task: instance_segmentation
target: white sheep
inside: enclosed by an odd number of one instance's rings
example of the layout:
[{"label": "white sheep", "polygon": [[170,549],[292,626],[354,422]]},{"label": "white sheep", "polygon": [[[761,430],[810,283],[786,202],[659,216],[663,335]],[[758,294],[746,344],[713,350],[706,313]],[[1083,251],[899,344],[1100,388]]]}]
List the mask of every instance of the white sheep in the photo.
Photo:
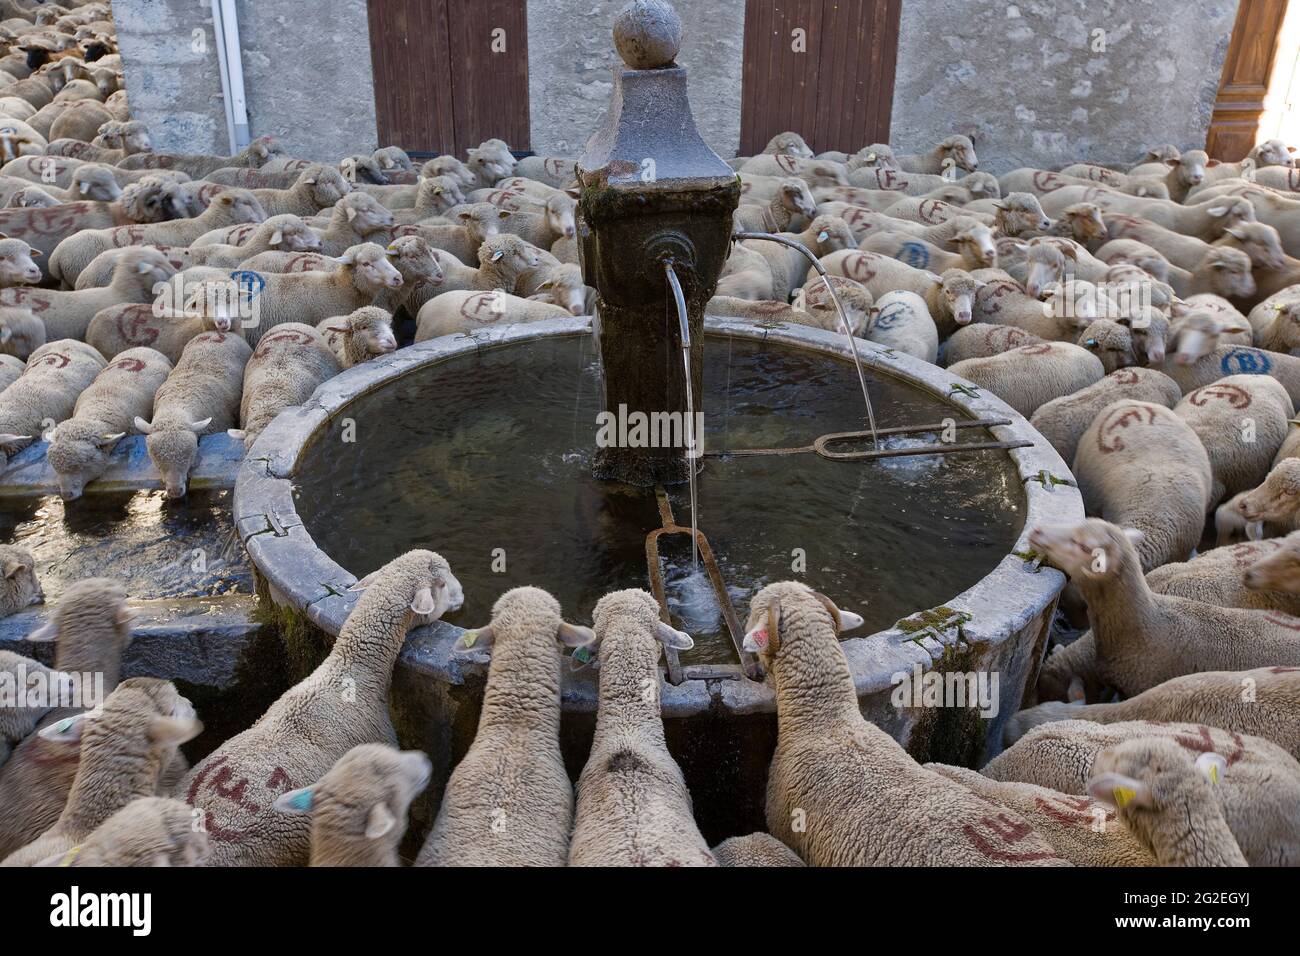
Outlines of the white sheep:
[{"label": "white sheep", "polygon": [[900,290],[887,293],[873,303],[867,325],[867,339],[893,349],[914,356],[932,364],[936,363],[938,347],[938,330],[925,300],[914,292]]},{"label": "white sheep", "polygon": [[0,545],[0,618],[16,613],[26,607],[43,601],[43,592],[35,571],[35,560],[29,551],[13,545]]},{"label": "white sheep", "polygon": [[186,494],[189,473],[197,453],[199,436],[224,431],[237,424],[245,367],[253,350],[243,338],[233,333],[210,331],[197,334],[187,342],[172,372],[156,394],[151,422],[138,417],[134,422],[135,428],[146,437],[147,451],[164,484],[168,497],[179,498]]},{"label": "white sheep", "polygon": [[102,356],[88,345],[69,339],[57,339],[42,346],[33,352],[22,375],[0,393],[0,469],[8,464],[8,456],[34,441],[43,430],[70,417],[77,398],[106,364]]},{"label": "white sheep", "polygon": [[73,416],[56,426],[47,451],[47,460],[56,473],[62,498],[67,502],[79,498],[86,485],[102,475],[118,442],[133,430],[135,419],[149,414],[153,407],[155,395],[172,370],[172,363],[161,353],[151,348],[137,347],[118,354],[96,377],[77,399]]},{"label": "white sheep", "polygon": [[[127,605],[127,594],[119,582],[104,578],[86,578],[68,587],[43,626],[27,635],[28,642],[55,642],[54,667],[61,672],[80,675],[102,675],[105,694],[118,686],[122,654],[130,642],[133,612]],[[77,769],[78,742],[61,743],[30,734],[15,748],[0,777],[0,804],[6,811],[0,818],[0,859],[24,845],[54,824],[64,807]],[[60,720],[77,715],[83,708],[62,708],[49,717]],[[163,773],[168,780],[174,768],[183,769],[183,759],[177,756]]]},{"label": "white sheep", "polygon": [[1086,795],[1102,752],[1130,741],[1167,740],[1177,744],[1192,760],[1208,752],[1222,756],[1229,765],[1217,788],[1225,820],[1249,863],[1259,866],[1296,865],[1300,860],[1300,823],[1292,809],[1300,799],[1300,763],[1270,741],[1201,724],[1139,721],[1104,725],[1086,721],[1066,720],[1036,728],[981,769],[983,774],[997,780],[1028,782],[1066,793]]},{"label": "white sheep", "polygon": [[658,604],[648,592],[630,589],[602,596],[594,611],[599,688],[596,727],[590,753],[577,784],[575,821],[568,857],[569,866],[713,866],[718,864],[694,821],[691,798],[682,775],[665,742],[659,691],[662,678],[658,664],[663,646],[689,651],[693,640],[660,621]]},{"label": "white sheep", "polygon": [[490,291],[448,291],[434,297],[421,307],[417,319],[416,342],[422,341],[458,332],[467,333],[486,326],[533,322],[571,316],[568,309],[541,301],[526,299],[498,290]]},{"label": "white sheep", "polygon": [[315,327],[337,359],[341,368],[346,369],[397,350],[397,344],[392,328],[392,314],[382,309],[372,306],[359,309],[346,316],[338,316],[324,320]]},{"label": "white sheep", "polygon": [[728,838],[711,849],[720,866],[727,867],[801,867],[806,865],[791,849],[769,834],[760,831],[746,835]]},{"label": "white sheep", "polygon": [[1009,718],[1004,728],[1003,741],[1009,747],[1035,727],[1060,720],[1086,720],[1104,724],[1134,721],[1172,722],[1206,724],[1232,732],[1256,736],[1272,741],[1300,760],[1300,670],[1277,666],[1241,671],[1202,672],[1171,679],[1126,700],[1084,705],[1050,701],[1021,711]]},{"label": "white sheep", "polygon": [[181,744],[197,735],[203,729],[191,706],[170,682],[151,678],[133,678],[120,683],[96,709],[49,725],[38,732],[50,741],[80,744],[80,758],[64,809],[55,823],[25,846],[5,857],[0,866],[29,866],[62,856],[133,799],[156,795],[163,771]]},{"label": "white sheep", "polygon": [[319,331],[303,323],[287,322],[278,324],[262,337],[245,368],[240,413],[240,428],[228,430],[232,436],[243,440],[246,448],[251,448],[261,433],[279,413],[288,407],[302,404],[320,384],[340,371],[339,361]]},{"label": "white sheep", "polygon": [[1249,866],[1226,820],[1215,791],[1228,765],[1225,757],[1209,751],[1194,758],[1173,740],[1130,740],[1097,755],[1088,788],[1093,797],[1114,807],[1125,827],[1136,834],[1161,866]]},{"label": "white sheep", "polygon": [[1208,453],[1213,477],[1211,492],[1212,503],[1217,503],[1227,494],[1232,495],[1255,488],[1268,476],[1275,455],[1287,435],[1289,420],[1296,414],[1291,398],[1280,383],[1266,376],[1236,375],[1225,377],[1210,385],[1189,393],[1175,406],[1174,412],[1186,421],[1197,434]]},{"label": "white sheep", "polygon": [[1080,438],[1072,467],[1088,513],[1142,533],[1138,547],[1144,571],[1172,561],[1184,561],[1198,543],[1210,501],[1213,474],[1207,452],[1192,428],[1169,408],[1161,404],[1124,399],[1103,407]]},{"label": "white sheep", "polygon": [[820,278],[799,291],[791,305],[773,301],[754,301],[715,295],[706,305],[706,313],[723,316],[746,319],[766,325],[786,322],[830,331],[843,333],[845,320],[852,335],[861,337],[865,334],[872,305],[871,295],[859,284],[836,276],[836,292],[845,311],[845,318],[841,319],[838,309],[828,295]]},{"label": "white sheep", "polygon": [[[351,748],[368,743],[397,745],[388,700],[394,665],[415,615],[435,619],[463,604],[463,591],[444,558],[430,551],[413,550],[395,559],[354,586],[365,589],[325,659],[309,676],[284,693],[249,729],[233,736],[195,766],[174,792],[192,806],[203,811],[205,827],[212,841],[213,865],[306,865],[310,854],[310,823],[305,816],[268,812],[283,793],[319,780]],[[341,708],[339,695],[346,691],[351,701]]]},{"label": "white sheep", "polygon": [[1025,346],[1042,343],[1046,340],[1030,332],[1013,326],[980,323],[959,328],[947,341],[945,347],[945,358],[948,364],[953,364],[968,359],[988,357]]},{"label": "white sheep", "polygon": [[387,744],[367,743],[356,746],[341,757],[322,778],[310,786],[289,791],[275,800],[274,809],[289,814],[309,813],[311,820],[310,866],[399,867],[398,846],[405,833],[405,822],[410,803],[428,784],[431,773],[431,760],[421,750],[399,751]]},{"label": "white sheep", "polygon": [[563,866],[568,858],[570,833],[573,828],[573,791],[560,749],[559,736],[562,647],[584,647],[596,640],[592,630],[564,623],[558,602],[548,593],[530,586],[509,590],[495,602],[488,626],[467,632],[456,644],[457,653],[485,651],[492,656],[475,738],[448,781],[436,818],[415,865]]},{"label": "white sheep", "polygon": [[[46,342],[46,331],[44,322],[36,316],[30,308],[22,307],[0,307],[0,356],[18,360],[18,369],[21,374],[22,364],[31,354]],[[0,390],[7,386],[9,380],[0,385]]]},{"label": "white sheep", "polygon": [[153,796],[135,799],[111,816],[85,838],[75,849],[55,860],[43,861],[48,865],[71,867],[115,867],[202,866],[211,852],[208,836],[202,828],[195,826],[194,810],[179,800]]},{"label": "white sheep", "polygon": [[995,394],[1022,415],[1029,417],[1043,404],[1092,385],[1104,378],[1107,372],[1098,357],[1082,347],[1062,342],[1046,342],[1041,344],[1026,346],[985,358],[968,359],[948,367],[952,374],[971,381]]},{"label": "white sheep", "polygon": [[29,697],[29,690],[40,688],[46,689],[45,700],[66,700],[64,695],[72,692],[72,683],[76,678],[47,667],[35,660],[8,650],[0,650],[0,671],[12,695],[0,708],[0,769],[4,766],[13,747],[34,731],[41,720],[51,709],[51,705],[37,703],[37,699]]},{"label": "white sheep", "polygon": [[[1103,408],[1123,398],[1143,402],[1153,402],[1172,409],[1181,396],[1181,391],[1173,380],[1157,370],[1142,368],[1125,368],[1117,371],[1082,389],[1040,405],[1030,418],[1031,425],[1044,436],[1065,461],[1073,462],[1081,438]],[[982,328],[1000,329],[999,327],[973,326],[968,330],[962,330],[959,335]],[[950,356],[954,342],[949,341]]]},{"label": "white sheep", "polygon": [[[820,258],[822,265],[831,276],[843,276],[861,283],[872,295],[881,297],[892,291],[910,291],[922,296],[942,338],[949,335],[958,327],[970,323],[974,300],[980,284],[971,274],[961,270],[951,269],[940,275],[914,268],[898,260],[877,254],[852,249],[833,252]],[[799,275],[806,282],[818,274],[810,268]]]},{"label": "white sheep", "polygon": [[925,154],[899,154],[895,156],[895,161],[900,169],[907,172],[942,174],[954,167],[970,172],[977,171],[978,161],[971,138],[964,135],[954,135],[944,139]]},{"label": "white sheep", "polygon": [[863,717],[839,635],[842,630],[861,625],[863,619],[842,610],[803,583],[785,582],[765,586],[754,598],[746,627],[745,648],[759,655],[775,687],[779,734],[768,777],[766,813],[769,832],[813,866],[896,865],[1061,865],[1065,862],[1016,813],[1001,813],[964,787],[916,763],[891,736]]},{"label": "white sheep", "polygon": [[1133,539],[1142,535],[1098,519],[1088,519],[1081,524],[1034,528],[1030,534],[1030,548],[1068,575],[1087,603],[1095,656],[1095,677],[1129,697],[1165,681],[1194,671],[1237,670],[1270,665],[1294,665],[1300,662],[1300,620],[1274,611],[1220,607],[1151,591],[1142,571]]}]

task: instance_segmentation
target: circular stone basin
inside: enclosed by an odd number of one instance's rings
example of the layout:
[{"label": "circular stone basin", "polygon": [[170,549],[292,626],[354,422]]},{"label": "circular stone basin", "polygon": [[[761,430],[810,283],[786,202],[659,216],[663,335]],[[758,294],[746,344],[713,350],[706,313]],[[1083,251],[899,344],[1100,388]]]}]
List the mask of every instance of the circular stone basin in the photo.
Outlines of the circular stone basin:
[{"label": "circular stone basin", "polygon": [[[447,558],[465,590],[465,605],[447,621],[465,627],[485,624],[497,597],[511,587],[531,583],[555,594],[570,621],[590,623],[595,601],[614,589],[649,586],[646,535],[663,526],[655,490],[598,480],[591,473],[601,401],[601,376],[591,336],[547,336],[503,348],[472,352],[421,368],[350,403],[340,415],[356,425],[350,435],[333,428],[316,432],[295,468],[297,509],[306,529],[325,552],[358,577],[413,548],[434,548]],[[865,617],[868,634],[974,586],[1012,550],[1024,524],[1025,496],[1013,461],[1000,451],[856,461],[831,460],[814,453],[737,455],[736,451],[808,447],[822,434],[864,429],[864,408],[855,367],[830,354],[752,339],[714,335],[705,337],[702,406],[704,464],[697,479],[698,527],[708,538],[731,599],[742,619],[750,597],[769,582],[797,577]],[[704,566],[691,555],[689,534],[661,536],[658,565],[674,625],[692,634],[697,646],[680,657],[684,665],[739,662]],[[968,419],[951,405],[901,379],[876,374],[869,386],[879,428]],[[691,526],[690,490],[684,484],[667,490],[677,524]],[[938,430],[880,439],[884,447],[938,443]],[[959,442],[991,441],[988,431],[972,428],[953,432]],[[871,447],[862,441],[836,447],[840,451]]]},{"label": "circular stone basin", "polygon": [[[804,445],[825,433],[862,429],[861,392],[844,337],[800,326],[773,326],[709,317],[706,321],[703,467],[698,485],[700,526],[712,544],[742,624],[754,589],[769,580],[808,580],[871,622],[842,641],[863,715],[900,741],[916,759],[976,766],[999,750],[1004,719],[1018,708],[1043,655],[1062,575],[1017,557],[1033,524],[1081,520],[1084,508],[1067,467],[1047,442],[1000,399],[930,364],[859,339],[854,345],[866,371],[880,427],[998,418],[1009,424],[958,431],[958,440],[1029,441],[1028,447],[882,462],[833,462],[811,454],[744,457],[737,450]],[[270,598],[328,634],[337,634],[359,598],[348,586],[408,547],[428,547],[447,556],[466,589],[466,606],[456,618],[412,631],[399,657],[390,703],[402,745],[424,748],[435,764],[427,801],[434,811],[451,770],[473,741],[488,662],[486,653],[454,653],[461,626],[485,624],[495,597],[518,583],[539,584],[558,593],[568,618],[583,621],[597,597],[612,588],[647,585],[645,533],[657,525],[658,502],[646,491],[598,484],[589,477],[598,405],[590,320],[578,318],[500,327],[423,342],[343,372],[320,387],[307,403],[279,414],[240,465],[233,505],[236,530]],[[708,591],[692,573],[686,534],[661,538],[669,609],[699,641],[681,682],[660,685],[666,739],[688,782],[703,831],[720,836],[761,828],[767,768],[776,733],[772,683],[744,676]],[[978,673],[997,680],[993,705],[931,708],[895,699],[899,674]],[[575,776],[589,751],[597,700],[596,672],[563,671],[561,748]],[[677,522],[689,526],[687,490],[674,487],[668,497]],[[803,549],[807,567],[796,570],[794,549]]]}]

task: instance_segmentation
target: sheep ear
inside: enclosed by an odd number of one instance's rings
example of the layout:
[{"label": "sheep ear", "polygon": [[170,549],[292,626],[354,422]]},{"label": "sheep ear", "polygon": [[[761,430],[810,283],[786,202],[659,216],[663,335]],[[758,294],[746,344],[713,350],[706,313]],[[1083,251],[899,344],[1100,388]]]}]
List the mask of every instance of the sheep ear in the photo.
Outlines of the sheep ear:
[{"label": "sheep ear", "polygon": [[1111,771],[1093,776],[1088,783],[1089,794],[1095,799],[1111,807],[1122,808],[1130,806],[1149,807],[1152,802],[1151,792],[1145,783]]},{"label": "sheep ear", "polygon": [[1204,752],[1195,761],[1195,768],[1212,784],[1219,784],[1227,767],[1227,762],[1225,758],[1215,752]]},{"label": "sheep ear", "polygon": [[100,707],[92,711],[88,711],[59,720],[42,728],[38,733],[39,737],[50,742],[72,744],[80,742],[83,732],[88,721],[103,712]]},{"label": "sheep ear", "polygon": [[1221,161],[1217,159],[1210,159],[1207,163],[1207,168],[1213,168],[1221,165]]},{"label": "sheep ear", "polygon": [[[190,423],[189,428],[197,434],[201,432],[209,426],[213,420],[211,416],[202,420]],[[242,437],[242,431],[241,435],[235,437]]]},{"label": "sheep ear", "polygon": [[313,800],[313,787],[310,786],[289,791],[280,795],[273,803],[273,808],[281,812],[292,814],[305,814],[311,812]]},{"label": "sheep ear", "polygon": [[576,648],[592,644],[596,638],[594,631],[590,628],[583,626],[570,624],[566,622],[561,622],[557,635],[559,640],[564,646]]},{"label": "sheep ear", "polygon": [[4,445],[14,443],[20,441],[32,440],[33,436],[10,433],[0,433],[0,445]]},{"label": "sheep ear", "polygon": [[1067,699],[1069,703],[1086,703],[1086,692],[1084,684],[1081,678],[1077,675],[1072,677],[1067,690]]},{"label": "sheep ear", "polygon": [[842,610],[829,598],[819,592],[813,591],[814,595],[831,614],[840,632],[850,631],[862,626],[865,622],[864,618],[852,612]]},{"label": "sheep ear", "polygon": [[283,231],[280,229],[276,229],[273,234],[269,242],[270,245],[275,246],[279,245],[283,240]]},{"label": "sheep ear", "polygon": [[752,625],[746,634],[742,645],[743,649],[752,653],[756,653],[770,646],[774,651],[779,645],[780,605],[774,603],[768,607],[767,612],[758,621],[754,621],[754,614],[751,610],[750,622]]},{"label": "sheep ear", "polygon": [[1180,164],[1180,160],[1174,159],[1167,159],[1163,161],[1168,167],[1172,168],[1176,167]]},{"label": "sheep ear", "polygon": [[200,720],[163,716],[156,716],[151,720],[148,733],[151,740],[157,744],[178,745],[194,738],[202,731],[203,726]]},{"label": "sheep ear", "polygon": [[152,271],[152,267],[149,262],[143,261],[137,264],[137,272],[142,275],[150,273]]},{"label": "sheep ear", "polygon": [[666,647],[682,651],[691,650],[694,646],[694,641],[687,633],[677,630],[662,622],[657,622],[655,628],[655,636]]},{"label": "sheep ear", "polygon": [[4,563],[3,570],[3,576],[7,579],[11,579],[23,569],[26,565],[21,561],[10,559]]},{"label": "sheep ear", "polygon": [[371,586],[378,577],[382,568],[372,572],[356,582],[347,589],[350,591],[361,591]]},{"label": "sheep ear", "polygon": [[151,433],[153,425],[139,416],[136,416],[133,421],[134,427],[141,433],[147,435]]},{"label": "sheep ear", "polygon": [[1206,209],[1207,214],[1216,218],[1224,216],[1228,211],[1229,207],[1221,205],[1217,205]]},{"label": "sheep ear", "polygon": [[348,223],[351,222],[357,216],[357,212],[355,208],[348,206],[345,210]]},{"label": "sheep ear", "polygon": [[419,588],[410,603],[409,607],[412,612],[418,615],[428,615],[434,612],[436,605],[430,588]]},{"label": "sheep ear", "polygon": [[119,440],[127,434],[126,432],[121,432],[119,433],[105,433],[98,436],[98,442],[101,444],[110,444]]},{"label": "sheep ear", "polygon": [[58,636],[58,627],[56,622],[52,620],[47,622],[36,630],[28,634],[24,639],[29,642],[36,643],[42,643],[55,641]]},{"label": "sheep ear", "polygon": [[313,177],[305,177],[303,181],[308,184],[315,185],[318,181],[317,177],[311,176]]},{"label": "sheep ear", "polygon": [[39,258],[43,256],[43,253],[40,249],[30,248],[28,254],[33,258]]},{"label": "sheep ear", "polygon": [[467,631],[455,642],[454,649],[457,653],[464,653],[474,649],[487,649],[494,643],[495,637],[494,627],[490,624],[484,627]]},{"label": "sheep ear", "polygon": [[243,429],[231,428],[227,430],[227,435],[233,438],[242,440],[246,437],[246,433]]},{"label": "sheep ear", "polygon": [[367,817],[367,821],[364,833],[367,839],[377,839],[391,832],[397,825],[398,821],[386,804],[378,803],[372,807]]}]

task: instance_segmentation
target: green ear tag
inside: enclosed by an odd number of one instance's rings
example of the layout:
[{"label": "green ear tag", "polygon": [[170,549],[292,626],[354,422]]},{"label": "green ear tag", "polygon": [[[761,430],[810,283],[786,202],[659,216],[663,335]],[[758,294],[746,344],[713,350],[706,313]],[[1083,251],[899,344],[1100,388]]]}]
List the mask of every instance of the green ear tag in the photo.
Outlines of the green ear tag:
[{"label": "green ear tag", "polygon": [[460,641],[460,646],[467,649],[473,647],[477,639],[478,635],[477,630],[465,632]]},{"label": "green ear tag", "polygon": [[584,664],[589,663],[593,656],[590,644],[576,648],[571,656],[572,660]]}]

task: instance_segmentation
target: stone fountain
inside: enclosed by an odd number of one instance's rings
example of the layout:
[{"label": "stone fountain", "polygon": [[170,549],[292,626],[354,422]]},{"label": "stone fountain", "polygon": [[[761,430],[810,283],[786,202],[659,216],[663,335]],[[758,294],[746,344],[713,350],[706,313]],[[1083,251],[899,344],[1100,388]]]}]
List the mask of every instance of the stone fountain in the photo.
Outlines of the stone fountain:
[{"label": "stone fountain", "polygon": [[[615,67],[612,99],[600,128],[592,135],[577,166],[581,190],[577,228],[585,277],[598,293],[600,358],[604,372],[604,409],[614,415],[670,413],[667,421],[686,419],[688,409],[683,333],[665,268],[670,267],[682,288],[687,316],[691,396],[702,395],[703,316],[728,253],[741,184],[733,170],[704,143],[696,128],[687,97],[687,70],[675,64],[682,28],[675,9],[663,0],[637,0],[623,9],[614,26],[614,40],[625,67]],[[596,476],[642,486],[685,482],[688,458],[680,447],[603,447],[593,465]]]}]

